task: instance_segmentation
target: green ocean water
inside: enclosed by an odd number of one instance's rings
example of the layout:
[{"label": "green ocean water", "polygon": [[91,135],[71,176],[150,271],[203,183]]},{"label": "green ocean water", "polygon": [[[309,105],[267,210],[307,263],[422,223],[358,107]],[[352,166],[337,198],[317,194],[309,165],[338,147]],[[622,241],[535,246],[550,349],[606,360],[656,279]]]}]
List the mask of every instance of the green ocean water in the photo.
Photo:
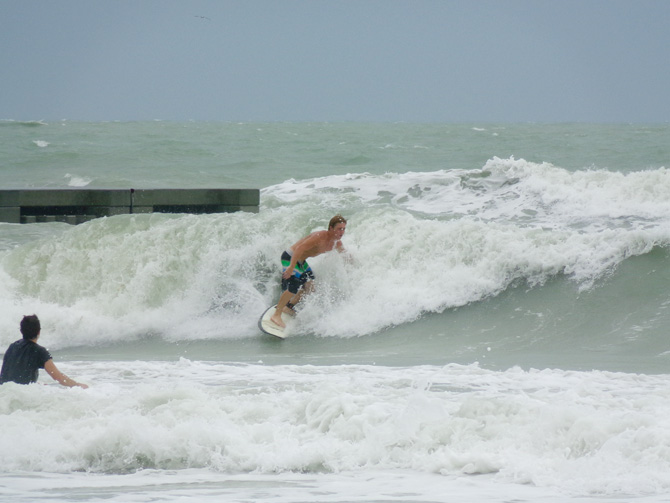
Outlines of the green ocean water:
[{"label": "green ocean water", "polygon": [[669,125],[601,124],[431,124],[289,123],[179,123],[165,122],[51,123],[2,121],[0,125],[3,140],[0,152],[0,186],[7,188],[79,186],[117,188],[131,186],[140,188],[247,187],[263,188],[292,178],[299,179],[364,172],[376,174],[445,169],[479,169],[492,157],[515,157],[538,163],[547,162],[571,171],[594,168],[625,172],[666,166],[670,156]]},{"label": "green ocean water", "polygon": [[[243,361],[289,361],[298,354],[310,361],[404,364],[483,361],[499,369],[513,364],[660,372],[667,366],[664,337],[670,324],[666,309],[667,266],[665,192],[670,194],[665,167],[670,161],[669,125],[510,124],[496,125],[446,124],[270,123],[21,123],[1,122],[0,187],[166,188],[223,187],[262,189],[261,211],[256,215],[118,217],[76,227],[58,224],[3,226],[4,271],[18,284],[5,295],[9,306],[44,302],[60,319],[54,343],[72,355],[123,356],[127,344],[149,356],[228,354]],[[255,316],[278,294],[276,253],[339,211],[351,219],[346,241],[363,262],[341,277],[340,265],[325,260],[325,292],[298,338],[281,348],[258,335]],[[230,277],[223,271],[243,263],[251,267]],[[121,281],[123,286],[111,290],[107,285]],[[12,323],[5,319],[7,341]],[[92,339],[88,322],[97,327]],[[338,319],[357,320],[343,325]]]},{"label": "green ocean water", "polygon": [[[308,124],[168,123],[23,123],[0,121],[0,188],[259,188],[262,196],[258,213],[120,215],[71,226],[64,223],[0,224],[0,346],[16,340],[22,315],[38,313],[43,327],[41,338],[62,370],[91,386],[86,390],[60,388],[41,371],[39,386],[0,386],[0,497],[13,501],[107,499],[123,501],[247,500],[262,501],[498,501],[661,502],[670,490],[669,420],[670,234],[670,126],[629,124]],[[257,330],[258,316],[279,297],[280,253],[306,233],[322,229],[336,212],[349,219],[343,242],[353,262],[332,253],[309,260],[316,274],[316,292],[305,300],[286,341],[272,339]]]}]

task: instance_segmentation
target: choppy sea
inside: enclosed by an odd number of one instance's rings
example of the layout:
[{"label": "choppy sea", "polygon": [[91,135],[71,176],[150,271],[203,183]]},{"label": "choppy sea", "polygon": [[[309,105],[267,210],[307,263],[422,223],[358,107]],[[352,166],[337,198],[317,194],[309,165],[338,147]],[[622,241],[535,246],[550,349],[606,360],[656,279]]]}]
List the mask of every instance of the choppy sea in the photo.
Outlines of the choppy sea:
[{"label": "choppy sea", "polygon": [[[120,215],[71,226],[64,223],[0,224],[0,352],[20,336],[17,325],[24,314],[37,314],[43,322],[40,343],[48,347],[60,369],[91,388],[61,388],[42,371],[38,385],[0,385],[0,500],[16,502],[150,501],[361,502],[670,502],[670,124],[435,124],[120,122],[93,123],[0,121],[0,188],[259,188],[262,196],[259,213]],[[304,301],[287,340],[274,339],[258,331],[257,318],[279,296],[280,252],[305,234],[322,229],[336,212],[349,219],[343,243],[354,259],[352,263],[333,253],[311,259],[318,290]]]}]

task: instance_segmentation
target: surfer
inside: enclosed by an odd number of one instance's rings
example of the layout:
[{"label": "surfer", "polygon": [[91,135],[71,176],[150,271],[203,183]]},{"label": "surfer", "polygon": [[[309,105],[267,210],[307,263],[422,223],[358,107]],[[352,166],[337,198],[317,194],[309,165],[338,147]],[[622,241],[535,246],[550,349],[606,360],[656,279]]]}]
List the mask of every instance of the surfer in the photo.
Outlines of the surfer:
[{"label": "surfer", "polygon": [[78,383],[60,371],[56,366],[48,350],[37,343],[41,330],[40,321],[36,315],[24,316],[20,324],[20,328],[23,338],[16,341],[9,346],[4,355],[2,368],[0,372],[0,385],[9,382],[15,382],[19,384],[29,384],[37,381],[39,368],[44,368],[50,376],[64,386],[71,387],[78,386],[84,388],[89,388],[86,384]]},{"label": "surfer", "polygon": [[293,313],[293,308],[299,301],[302,295],[312,291],[314,275],[306,259],[335,249],[339,252],[345,251],[341,241],[345,231],[347,222],[345,218],[338,214],[330,220],[328,230],[316,231],[301,239],[282,254],[281,259],[283,269],[282,278],[282,293],[270,321],[285,329],[285,324],[281,318],[281,314],[285,309]]}]

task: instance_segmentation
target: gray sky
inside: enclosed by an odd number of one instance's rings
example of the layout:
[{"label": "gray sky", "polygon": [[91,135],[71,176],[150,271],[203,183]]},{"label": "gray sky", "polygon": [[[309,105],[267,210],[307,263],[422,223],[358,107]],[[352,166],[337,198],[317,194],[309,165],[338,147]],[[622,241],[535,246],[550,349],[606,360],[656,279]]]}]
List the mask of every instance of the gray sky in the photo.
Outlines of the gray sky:
[{"label": "gray sky", "polygon": [[0,0],[0,119],[29,120],[93,120],[340,121],[475,122],[666,122],[670,120],[670,0],[293,0]]}]

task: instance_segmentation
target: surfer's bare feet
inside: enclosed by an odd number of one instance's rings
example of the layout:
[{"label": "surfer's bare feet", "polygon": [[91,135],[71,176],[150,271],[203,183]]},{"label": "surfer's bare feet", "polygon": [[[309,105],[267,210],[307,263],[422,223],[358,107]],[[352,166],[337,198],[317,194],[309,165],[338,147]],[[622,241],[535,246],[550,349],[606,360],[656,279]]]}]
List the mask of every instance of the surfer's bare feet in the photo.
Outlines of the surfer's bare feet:
[{"label": "surfer's bare feet", "polygon": [[279,316],[275,313],[270,319],[273,323],[282,328],[285,328],[285,325],[281,318],[281,316]]},{"label": "surfer's bare feet", "polygon": [[288,314],[291,316],[296,316],[297,313],[296,312],[294,309],[287,306],[288,307],[284,307],[283,312],[284,313]]}]

